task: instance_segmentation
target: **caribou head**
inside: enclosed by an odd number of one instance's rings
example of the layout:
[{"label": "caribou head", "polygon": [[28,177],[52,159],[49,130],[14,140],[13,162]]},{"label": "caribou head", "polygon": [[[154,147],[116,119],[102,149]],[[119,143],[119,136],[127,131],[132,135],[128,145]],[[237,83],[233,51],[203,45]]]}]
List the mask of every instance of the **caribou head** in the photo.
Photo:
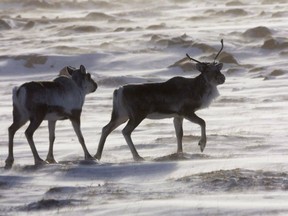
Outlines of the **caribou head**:
[{"label": "caribou head", "polygon": [[203,74],[203,75],[207,81],[208,82],[213,85],[219,85],[224,83],[225,81],[225,77],[221,72],[221,70],[223,66],[223,64],[219,62],[216,62],[216,60],[219,55],[223,49],[224,48],[223,39],[221,41],[221,48],[215,57],[213,62],[201,62],[191,57],[187,54],[185,55],[192,61],[197,62],[196,67],[197,70]]}]

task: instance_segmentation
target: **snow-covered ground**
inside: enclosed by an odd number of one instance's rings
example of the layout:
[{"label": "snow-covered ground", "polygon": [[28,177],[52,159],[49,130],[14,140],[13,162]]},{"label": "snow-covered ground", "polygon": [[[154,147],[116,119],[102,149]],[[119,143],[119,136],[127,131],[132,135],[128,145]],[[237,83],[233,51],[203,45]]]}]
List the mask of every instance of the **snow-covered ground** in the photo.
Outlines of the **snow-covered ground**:
[{"label": "snow-covered ground", "polygon": [[[0,215],[220,215],[288,215],[288,209],[288,132],[288,74],[287,70],[288,44],[288,3],[284,0],[259,0],[251,2],[247,0],[196,1],[176,0],[123,0],[113,1],[79,0],[75,1],[1,0],[0,5],[0,77]],[[163,81],[175,76],[194,77],[198,74],[193,63],[184,59],[186,53],[201,61],[212,61],[220,47],[220,39],[224,39],[224,51],[218,58],[224,64],[225,84],[219,87],[220,96],[208,109],[197,111],[198,115],[206,120],[208,141],[205,151],[201,153],[197,144],[200,137],[200,127],[184,120],[184,156],[176,155],[176,141],[172,119],[158,120],[144,120],[131,136],[140,155],[145,158],[145,162],[135,162],[121,133],[122,126],[111,133],[107,140],[101,161],[87,162],[83,160],[83,152],[69,121],[59,121],[56,126],[55,157],[59,163],[38,167],[34,167],[32,154],[24,134],[27,124],[16,133],[14,149],[15,162],[12,170],[4,170],[5,160],[8,154],[8,128],[12,122],[12,88],[27,81],[36,80],[52,80],[65,65],[78,67],[83,63],[99,85],[97,91],[87,96],[83,109],[82,120],[82,130],[90,153],[95,155],[102,128],[109,122],[112,108],[112,94],[114,89],[124,84]],[[39,153],[44,160],[48,150],[48,133],[47,122],[43,123],[33,136]]]}]

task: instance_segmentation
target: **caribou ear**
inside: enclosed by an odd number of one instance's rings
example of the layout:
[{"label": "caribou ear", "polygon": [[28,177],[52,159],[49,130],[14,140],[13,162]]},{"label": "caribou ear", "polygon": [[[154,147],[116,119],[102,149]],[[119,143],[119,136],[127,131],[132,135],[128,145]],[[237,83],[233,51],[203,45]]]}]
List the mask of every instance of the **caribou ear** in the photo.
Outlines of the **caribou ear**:
[{"label": "caribou ear", "polygon": [[75,70],[76,69],[70,66],[67,66],[67,70],[71,77],[72,75]]},{"label": "caribou ear", "polygon": [[80,69],[81,73],[85,73],[84,74],[86,73],[86,68],[82,65],[80,65]]},{"label": "caribou ear", "polygon": [[222,63],[218,63],[216,66],[219,71],[222,69],[223,65]]},{"label": "caribou ear", "polygon": [[69,67],[71,66],[68,66],[64,67],[64,68],[60,70],[59,75],[63,75],[69,77],[70,79],[74,70],[72,69],[74,68]]},{"label": "caribou ear", "polygon": [[207,68],[206,64],[201,63],[197,63],[196,65],[196,69],[201,72],[201,73],[206,71],[206,66]]}]

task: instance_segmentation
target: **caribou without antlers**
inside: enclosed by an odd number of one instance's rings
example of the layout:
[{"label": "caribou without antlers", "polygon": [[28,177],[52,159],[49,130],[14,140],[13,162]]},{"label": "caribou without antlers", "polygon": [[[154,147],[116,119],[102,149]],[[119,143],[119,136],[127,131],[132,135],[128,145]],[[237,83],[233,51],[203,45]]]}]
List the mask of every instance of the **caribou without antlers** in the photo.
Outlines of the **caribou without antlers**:
[{"label": "caribou without antlers", "polygon": [[79,141],[84,151],[85,159],[94,159],[89,153],[86,147],[80,126],[80,118],[86,94],[94,92],[97,88],[97,84],[91,77],[90,73],[87,73],[85,68],[82,64],[79,69],[73,68],[69,66],[62,69],[59,74],[60,76],[52,81],[30,82],[25,83],[19,87],[15,87],[13,90],[13,122],[9,129],[9,154],[6,160],[6,164],[5,168],[8,169],[12,167],[14,161],[13,150],[13,141],[16,131],[28,121],[31,121],[25,133],[25,134],[32,151],[36,165],[46,163],[39,156],[34,143],[33,135],[37,128],[39,127],[43,120],[48,120],[49,136],[49,150],[46,161],[49,163],[54,163],[56,162],[53,155],[53,146],[55,138],[55,129],[56,121],[59,120],[69,119],[72,124]]},{"label": "caribou without antlers", "polygon": [[209,106],[213,99],[219,95],[217,85],[225,83],[225,77],[220,71],[223,65],[222,63],[216,63],[215,61],[223,48],[223,40],[221,40],[222,47],[216,56],[213,63],[201,62],[192,58],[186,54],[189,59],[197,62],[196,69],[202,73],[194,78],[174,77],[165,82],[159,83],[149,83],[134,85],[126,85],[114,91],[113,104],[113,108],[110,122],[102,129],[102,133],[95,158],[100,160],[106,139],[109,134],[120,125],[129,120],[122,132],[127,143],[132,153],[134,160],[144,160],[139,155],[131,139],[131,134],[136,127],[146,118],[158,119],[170,117],[174,117],[174,125],[176,133],[178,147],[177,152],[179,153],[183,152],[182,144],[183,130],[182,124],[184,118],[201,126],[201,138],[199,142],[200,149],[203,152],[206,145],[206,122],[195,114],[196,111]]}]

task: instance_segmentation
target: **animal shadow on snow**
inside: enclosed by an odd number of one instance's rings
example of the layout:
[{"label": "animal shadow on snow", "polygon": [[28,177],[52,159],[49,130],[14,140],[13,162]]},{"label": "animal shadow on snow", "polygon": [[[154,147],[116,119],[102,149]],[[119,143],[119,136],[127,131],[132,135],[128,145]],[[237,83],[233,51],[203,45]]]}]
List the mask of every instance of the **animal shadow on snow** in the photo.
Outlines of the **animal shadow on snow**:
[{"label": "animal shadow on snow", "polygon": [[158,163],[146,161],[147,162],[117,163],[105,163],[99,164],[95,166],[69,165],[65,168],[65,173],[63,173],[65,178],[73,178],[73,180],[78,179],[87,179],[91,178],[99,180],[116,179],[131,177],[143,178],[149,176],[153,176],[161,174],[165,175],[171,173],[177,169],[177,163],[168,163],[164,162],[162,163]]},{"label": "animal shadow on snow", "polygon": [[[73,159],[71,160],[67,160],[59,161],[56,163],[48,164],[28,165],[18,165],[18,164],[13,166],[12,170],[18,172],[31,172],[38,171],[43,170],[41,171],[48,170],[52,170],[58,167],[59,168],[63,167],[76,166],[92,166],[99,164],[96,160],[91,160]],[[4,167],[1,167],[1,169],[5,170]]]}]

